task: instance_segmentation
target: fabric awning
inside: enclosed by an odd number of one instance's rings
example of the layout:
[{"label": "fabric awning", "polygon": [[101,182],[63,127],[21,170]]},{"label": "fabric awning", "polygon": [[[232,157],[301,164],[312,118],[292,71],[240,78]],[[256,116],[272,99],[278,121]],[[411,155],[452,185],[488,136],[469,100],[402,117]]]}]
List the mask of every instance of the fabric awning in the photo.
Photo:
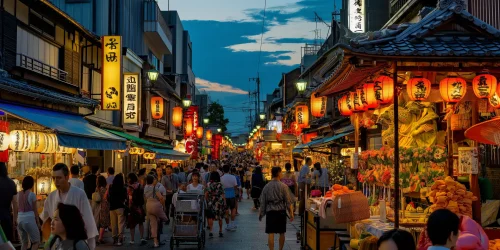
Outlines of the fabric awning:
[{"label": "fabric awning", "polygon": [[156,153],[156,158],[159,159],[181,160],[187,160],[192,156],[189,154],[183,153],[172,149],[154,148],[147,148],[147,149]]},{"label": "fabric awning", "polygon": [[302,153],[304,149],[308,149],[319,148],[326,146],[332,143],[336,140],[348,135],[354,132],[354,126],[351,125],[335,130],[335,135],[315,140],[312,141],[306,144],[301,144],[296,146],[292,151],[294,153]]},{"label": "fabric awning", "polygon": [[104,129],[107,131],[118,136],[131,141],[137,144],[147,146],[161,148],[167,148],[171,149],[173,148],[171,145],[167,144],[162,144],[153,142],[134,136],[124,132],[108,129]]},{"label": "fabric awning", "polygon": [[0,103],[0,110],[24,120],[34,123],[47,128],[53,130],[57,137],[60,145],[66,147],[86,149],[105,150],[117,150],[126,149],[126,140],[97,127],[93,126],[87,122],[83,116],[42,109],[27,107],[4,103]]}]

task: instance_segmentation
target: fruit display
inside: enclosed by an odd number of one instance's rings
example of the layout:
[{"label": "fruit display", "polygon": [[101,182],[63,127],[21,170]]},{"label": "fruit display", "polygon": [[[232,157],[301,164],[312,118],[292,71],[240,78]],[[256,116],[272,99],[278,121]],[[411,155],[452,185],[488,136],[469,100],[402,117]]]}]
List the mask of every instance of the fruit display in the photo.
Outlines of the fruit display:
[{"label": "fruit display", "polygon": [[431,190],[429,194],[429,199],[433,204],[430,208],[431,213],[438,209],[445,208],[457,214],[464,215],[472,217],[472,202],[479,199],[475,196],[474,196],[472,192],[467,191],[464,185],[455,181],[452,177],[447,176],[444,180],[438,180],[432,185]]},{"label": "fruit display", "polygon": [[500,250],[500,239],[493,239],[495,240],[490,240],[489,243],[489,248],[487,249],[492,250]]},{"label": "fruit display", "polygon": [[336,196],[344,194],[352,193],[356,192],[354,190],[350,190],[347,186],[343,186],[338,184],[334,184],[331,188],[329,192],[328,190],[325,196],[325,197],[329,197]]}]

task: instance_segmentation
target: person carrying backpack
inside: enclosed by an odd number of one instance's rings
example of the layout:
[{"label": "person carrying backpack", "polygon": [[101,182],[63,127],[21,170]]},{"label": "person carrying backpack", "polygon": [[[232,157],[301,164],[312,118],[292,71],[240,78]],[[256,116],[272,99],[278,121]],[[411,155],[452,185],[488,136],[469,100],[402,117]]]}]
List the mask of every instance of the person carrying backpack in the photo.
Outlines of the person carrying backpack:
[{"label": "person carrying backpack", "polygon": [[138,176],[134,173],[128,173],[128,183],[129,185],[127,189],[129,204],[128,202],[129,212],[127,223],[130,230],[131,236],[130,244],[133,245],[135,236],[135,227],[139,224],[139,230],[141,238],[140,245],[144,245],[148,242],[144,238],[144,224],[145,220],[144,201],[144,190],[142,185],[138,181]]}]

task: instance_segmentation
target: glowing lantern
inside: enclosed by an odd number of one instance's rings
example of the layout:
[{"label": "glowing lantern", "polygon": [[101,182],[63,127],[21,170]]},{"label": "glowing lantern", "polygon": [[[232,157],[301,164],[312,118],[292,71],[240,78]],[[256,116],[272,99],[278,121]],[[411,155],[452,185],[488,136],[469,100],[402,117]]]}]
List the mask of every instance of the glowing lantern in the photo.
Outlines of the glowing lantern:
[{"label": "glowing lantern", "polygon": [[498,94],[496,93],[494,93],[492,97],[489,98],[489,101],[490,105],[497,109],[500,108],[500,98]]},{"label": "glowing lantern", "polygon": [[173,110],[172,119],[172,123],[174,127],[180,127],[182,124],[183,113],[183,109],[180,107],[174,107]]},{"label": "glowing lantern", "polygon": [[421,77],[415,77],[410,79],[407,83],[407,92],[410,99],[414,101],[423,101],[427,99],[431,91],[431,83],[428,79]]},{"label": "glowing lantern", "polygon": [[440,85],[440,92],[441,96],[445,102],[451,103],[455,103],[458,102],[465,96],[467,88],[467,84],[465,80],[461,78],[457,77],[448,77],[441,80]]},{"label": "glowing lantern", "polygon": [[393,79],[387,76],[383,75],[376,79],[374,88],[375,90],[375,99],[382,104],[387,104],[392,102],[393,101],[394,93],[394,84]]},{"label": "glowing lantern", "polygon": [[54,134],[44,134],[46,138],[45,139],[45,146],[41,153],[55,153],[57,150],[58,145],[58,141],[56,135]]},{"label": "glowing lantern", "polygon": [[153,119],[161,119],[163,116],[164,105],[162,97],[152,97],[151,100],[151,111]]},{"label": "glowing lantern", "polygon": [[196,134],[198,139],[204,138],[203,137],[203,127],[198,126],[197,129]]},{"label": "glowing lantern", "polygon": [[351,111],[357,113],[364,111],[365,111],[363,104],[361,100],[360,95],[357,90],[349,93],[350,107]]},{"label": "glowing lantern", "polygon": [[492,75],[485,73],[487,74],[482,74],[478,75],[474,78],[472,82],[473,86],[473,90],[475,94],[478,98],[484,99],[492,97],[495,92],[496,92],[497,88],[497,78]]},{"label": "glowing lantern", "polygon": [[10,142],[9,146],[11,150],[18,151],[25,151],[29,150],[30,146],[30,139],[29,132],[24,130],[15,130],[10,132]]},{"label": "glowing lantern", "polygon": [[135,147],[133,147],[129,149],[129,154],[134,155],[138,153],[139,152],[139,148]]},{"label": "glowing lantern", "polygon": [[206,139],[208,140],[212,140],[212,134],[211,130],[207,130],[206,133]]},{"label": "glowing lantern", "polygon": [[47,150],[48,137],[47,134],[39,132],[29,132],[30,136],[30,152],[37,152],[39,153]]},{"label": "glowing lantern", "polygon": [[309,110],[307,105],[300,105],[296,107],[295,118],[296,123],[299,128],[305,128],[309,126]]},{"label": "glowing lantern", "polygon": [[7,133],[1,132],[0,133],[0,151],[4,151],[8,149],[9,147],[10,141],[10,137]]},{"label": "glowing lantern", "polygon": [[311,114],[315,117],[324,117],[324,116],[326,112],[327,101],[327,97],[324,96],[320,97],[316,97],[316,93],[313,93],[311,96],[310,102],[311,110]]},{"label": "glowing lantern", "polygon": [[193,123],[192,119],[186,119],[185,122],[185,136],[189,137],[190,136],[192,135],[193,131]]},{"label": "glowing lantern", "polygon": [[349,108],[347,104],[347,100],[348,96],[342,96],[338,101],[338,109],[341,115],[345,116],[349,116],[353,113],[352,112]]},{"label": "glowing lantern", "polygon": [[373,110],[377,108],[378,106],[379,105],[375,95],[375,83],[373,82],[368,82],[363,85],[364,98],[363,102],[363,103],[367,110]]}]

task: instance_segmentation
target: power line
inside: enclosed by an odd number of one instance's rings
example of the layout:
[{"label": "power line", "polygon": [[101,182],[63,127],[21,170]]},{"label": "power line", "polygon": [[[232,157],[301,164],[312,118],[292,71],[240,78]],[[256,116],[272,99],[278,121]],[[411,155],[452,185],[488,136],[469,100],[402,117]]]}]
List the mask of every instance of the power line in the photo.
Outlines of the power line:
[{"label": "power line", "polygon": [[259,76],[260,69],[261,57],[262,50],[263,38],[265,26],[265,20],[266,14],[267,0],[264,0],[263,18],[262,23],[262,28],[260,42],[260,46],[258,62],[258,68],[257,72]]}]

